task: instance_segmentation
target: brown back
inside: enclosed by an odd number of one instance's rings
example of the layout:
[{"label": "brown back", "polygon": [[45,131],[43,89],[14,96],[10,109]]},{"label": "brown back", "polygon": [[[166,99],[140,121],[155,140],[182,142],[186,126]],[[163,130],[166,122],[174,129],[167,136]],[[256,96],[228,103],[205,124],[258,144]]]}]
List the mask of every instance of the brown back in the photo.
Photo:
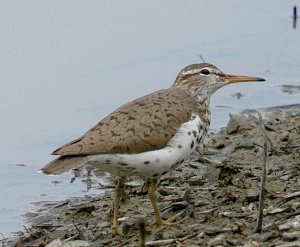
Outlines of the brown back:
[{"label": "brown back", "polygon": [[163,148],[174,135],[181,124],[188,121],[192,112],[198,112],[196,99],[186,92],[172,87],[168,89],[155,92],[128,103],[122,106],[110,114],[80,138],[69,143],[54,151],[53,154],[66,156],[71,155],[84,155],[104,153],[138,153]]}]

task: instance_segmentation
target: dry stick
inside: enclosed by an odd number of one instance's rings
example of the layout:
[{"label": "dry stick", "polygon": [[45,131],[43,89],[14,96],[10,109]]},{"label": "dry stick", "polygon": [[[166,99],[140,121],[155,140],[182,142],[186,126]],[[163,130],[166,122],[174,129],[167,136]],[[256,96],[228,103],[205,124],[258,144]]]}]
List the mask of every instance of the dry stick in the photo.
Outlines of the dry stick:
[{"label": "dry stick", "polygon": [[[2,236],[2,240],[1,241],[6,242],[6,239],[5,236],[0,232],[1,237]],[[3,244],[5,244],[3,243]],[[5,246],[3,245],[3,246]]]},{"label": "dry stick", "polygon": [[140,218],[139,222],[140,238],[140,247],[145,247],[146,239],[146,220],[144,218]]},{"label": "dry stick", "polygon": [[260,112],[258,112],[259,120],[260,124],[264,139],[264,144],[263,149],[264,147],[263,158],[263,170],[261,178],[260,199],[259,197],[259,208],[257,224],[256,232],[259,233],[262,231],[263,213],[264,195],[266,179],[266,170],[267,152],[267,147],[268,139],[263,121],[262,116]]},{"label": "dry stick", "polygon": [[118,246],[118,247],[122,247],[134,240],[138,238],[138,234],[135,235],[129,239],[119,245]]}]

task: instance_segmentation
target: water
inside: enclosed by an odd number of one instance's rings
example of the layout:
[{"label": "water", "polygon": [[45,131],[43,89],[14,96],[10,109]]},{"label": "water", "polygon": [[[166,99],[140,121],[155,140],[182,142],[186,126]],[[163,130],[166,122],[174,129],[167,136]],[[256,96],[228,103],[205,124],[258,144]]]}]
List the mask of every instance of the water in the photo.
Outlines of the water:
[{"label": "water", "polygon": [[[67,197],[86,194],[85,186],[79,182],[69,183],[72,175],[68,174],[55,177],[41,174],[36,171],[53,158],[48,154],[61,145],[79,136],[117,107],[128,101],[153,91],[170,86],[181,68],[189,64],[201,62],[200,55],[208,62],[213,63],[226,72],[264,77],[268,81],[227,86],[216,93],[211,102],[213,115],[212,128],[219,128],[227,123],[229,112],[233,113],[245,109],[299,103],[299,94],[284,94],[280,85],[299,85],[300,45],[300,29],[294,29],[291,17],[294,1],[271,0],[262,2],[257,0],[236,1],[214,1],[84,1],[2,1],[0,11],[1,20],[0,25],[1,36],[0,43],[0,108],[1,124],[0,133],[1,167],[0,232],[9,237],[12,231],[20,230],[25,223],[20,215],[34,209],[33,202],[44,200],[59,200]],[[244,94],[239,100],[231,95],[237,93]],[[53,183],[54,179],[61,183]]]}]

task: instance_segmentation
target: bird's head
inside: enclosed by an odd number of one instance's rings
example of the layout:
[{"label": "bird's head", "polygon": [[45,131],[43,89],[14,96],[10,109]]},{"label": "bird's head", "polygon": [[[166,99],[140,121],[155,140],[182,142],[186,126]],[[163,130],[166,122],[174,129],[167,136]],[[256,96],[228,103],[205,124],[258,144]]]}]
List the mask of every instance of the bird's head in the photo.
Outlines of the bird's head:
[{"label": "bird's head", "polygon": [[258,77],[247,76],[226,74],[219,69],[213,65],[206,63],[201,63],[199,64],[193,64],[188,66],[181,70],[176,79],[173,85],[173,87],[181,88],[187,90],[193,94],[194,96],[198,95],[202,95],[208,98],[217,90],[222,87],[229,84],[233,83],[255,81],[265,81],[265,79]]}]

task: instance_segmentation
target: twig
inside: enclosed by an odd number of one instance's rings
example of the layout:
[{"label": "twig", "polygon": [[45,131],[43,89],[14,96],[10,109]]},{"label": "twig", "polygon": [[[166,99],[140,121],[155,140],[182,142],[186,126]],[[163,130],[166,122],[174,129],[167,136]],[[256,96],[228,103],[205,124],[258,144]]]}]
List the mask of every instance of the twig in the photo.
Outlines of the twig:
[{"label": "twig", "polygon": [[186,240],[187,239],[192,238],[199,234],[198,232],[196,233],[194,233],[186,236],[178,239],[181,243],[182,242]]},{"label": "twig", "polygon": [[300,192],[298,191],[296,192],[291,193],[287,195],[284,195],[283,198],[285,199],[289,199],[287,200],[293,199],[297,197],[300,197]]},{"label": "twig", "polygon": [[118,246],[118,247],[122,247],[131,242],[132,241],[133,241],[138,238],[138,234],[137,234],[133,236],[124,242],[119,245]]},{"label": "twig", "polygon": [[5,240],[6,239],[4,235],[3,235],[4,234],[0,232],[1,237],[2,236],[2,240]]},{"label": "twig", "polygon": [[150,247],[165,246],[169,244],[173,244],[176,243],[176,239],[166,239],[162,240],[150,241],[145,244],[147,245],[145,246]]},{"label": "twig", "polygon": [[284,219],[287,219],[294,216],[300,215],[300,210],[297,211],[289,213],[284,216]]},{"label": "twig", "polygon": [[258,111],[259,120],[262,132],[264,139],[264,144],[263,149],[264,147],[263,158],[263,170],[261,178],[261,184],[259,202],[259,208],[257,224],[256,232],[259,233],[262,231],[263,213],[264,195],[265,195],[264,190],[265,192],[266,174],[266,169],[267,153],[267,149],[268,139],[264,125],[264,124],[261,113],[259,112]]},{"label": "twig", "polygon": [[217,207],[210,209],[199,212],[196,213],[197,215],[206,214],[210,213],[218,209],[219,207],[218,205]]},{"label": "twig", "polygon": [[140,238],[140,245],[141,247],[145,247],[146,237],[146,228],[145,230],[146,224],[146,220],[144,218],[140,218],[139,222]]},{"label": "twig", "polygon": [[74,217],[75,219],[74,214],[72,218],[71,221],[72,219],[72,224],[73,224],[75,228],[78,232],[80,235],[81,232],[77,225],[76,225],[75,221]]},{"label": "twig", "polygon": [[23,225],[24,230],[28,233],[30,233],[30,229]]},{"label": "twig", "polygon": [[98,182],[98,184],[101,188],[99,189],[111,189],[117,187],[114,185],[104,185],[100,182]]}]

